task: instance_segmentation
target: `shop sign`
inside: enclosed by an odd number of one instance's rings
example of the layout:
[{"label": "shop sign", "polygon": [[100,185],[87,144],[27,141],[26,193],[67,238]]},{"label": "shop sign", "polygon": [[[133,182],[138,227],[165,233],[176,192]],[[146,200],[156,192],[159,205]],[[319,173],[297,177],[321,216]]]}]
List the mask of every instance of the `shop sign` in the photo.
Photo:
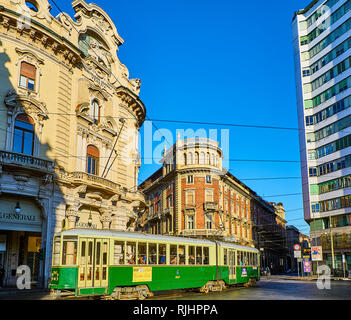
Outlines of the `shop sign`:
[{"label": "shop sign", "polygon": [[294,258],[301,258],[301,251],[294,251]]},{"label": "shop sign", "polygon": [[0,199],[0,229],[7,230],[19,230],[36,231],[40,231],[42,222],[40,209],[31,201],[23,199],[19,201],[19,204],[21,209],[19,213],[15,213],[16,200],[10,199]]}]

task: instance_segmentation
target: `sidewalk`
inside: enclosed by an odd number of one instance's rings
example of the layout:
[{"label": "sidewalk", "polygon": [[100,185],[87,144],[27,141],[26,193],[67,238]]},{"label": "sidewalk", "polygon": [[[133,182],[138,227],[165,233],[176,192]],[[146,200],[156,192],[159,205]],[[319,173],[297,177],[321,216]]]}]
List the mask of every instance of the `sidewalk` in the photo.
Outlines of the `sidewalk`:
[{"label": "sidewalk", "polygon": [[[318,276],[305,276],[289,275],[273,275],[269,277],[272,279],[276,279],[293,280],[312,281],[316,281],[318,280]],[[336,277],[330,277],[331,280],[340,281],[351,281],[351,279],[350,278]],[[266,277],[261,277],[264,278]]]},{"label": "sidewalk", "polygon": [[0,288],[0,298],[6,297],[10,297],[16,295],[27,295],[40,294],[47,295],[45,294],[50,294],[50,290],[48,289],[32,288],[34,289],[25,289],[21,290],[17,288]]}]

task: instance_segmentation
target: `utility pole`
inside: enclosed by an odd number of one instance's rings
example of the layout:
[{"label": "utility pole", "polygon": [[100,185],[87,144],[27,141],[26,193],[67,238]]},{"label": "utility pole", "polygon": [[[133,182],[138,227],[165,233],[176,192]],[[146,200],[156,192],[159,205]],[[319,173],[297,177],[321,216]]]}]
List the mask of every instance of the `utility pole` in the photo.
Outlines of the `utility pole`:
[{"label": "utility pole", "polygon": [[332,259],[332,274],[334,277],[335,263],[334,248],[333,241],[332,224],[331,218],[331,214],[329,214],[329,221],[330,233],[331,243]]}]

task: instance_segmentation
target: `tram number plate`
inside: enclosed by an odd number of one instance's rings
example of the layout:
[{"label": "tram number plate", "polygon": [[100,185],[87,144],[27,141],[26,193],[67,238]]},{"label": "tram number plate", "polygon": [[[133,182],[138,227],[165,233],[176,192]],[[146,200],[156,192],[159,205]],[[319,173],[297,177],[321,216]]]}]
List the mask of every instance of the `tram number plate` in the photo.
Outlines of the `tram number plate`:
[{"label": "tram number plate", "polygon": [[133,282],[139,282],[152,281],[152,267],[133,267]]}]

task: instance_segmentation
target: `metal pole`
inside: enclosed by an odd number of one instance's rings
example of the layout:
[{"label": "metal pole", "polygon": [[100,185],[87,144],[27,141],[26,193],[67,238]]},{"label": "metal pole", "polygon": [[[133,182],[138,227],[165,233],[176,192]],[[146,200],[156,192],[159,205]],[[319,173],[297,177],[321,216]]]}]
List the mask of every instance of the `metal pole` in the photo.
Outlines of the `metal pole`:
[{"label": "metal pole", "polygon": [[335,261],[334,250],[333,239],[332,228],[331,217],[331,213],[329,216],[330,229],[331,243],[332,259],[332,274],[334,277]]},{"label": "metal pole", "polygon": [[297,257],[297,261],[296,259],[297,263],[298,276],[299,278],[299,262]]}]

